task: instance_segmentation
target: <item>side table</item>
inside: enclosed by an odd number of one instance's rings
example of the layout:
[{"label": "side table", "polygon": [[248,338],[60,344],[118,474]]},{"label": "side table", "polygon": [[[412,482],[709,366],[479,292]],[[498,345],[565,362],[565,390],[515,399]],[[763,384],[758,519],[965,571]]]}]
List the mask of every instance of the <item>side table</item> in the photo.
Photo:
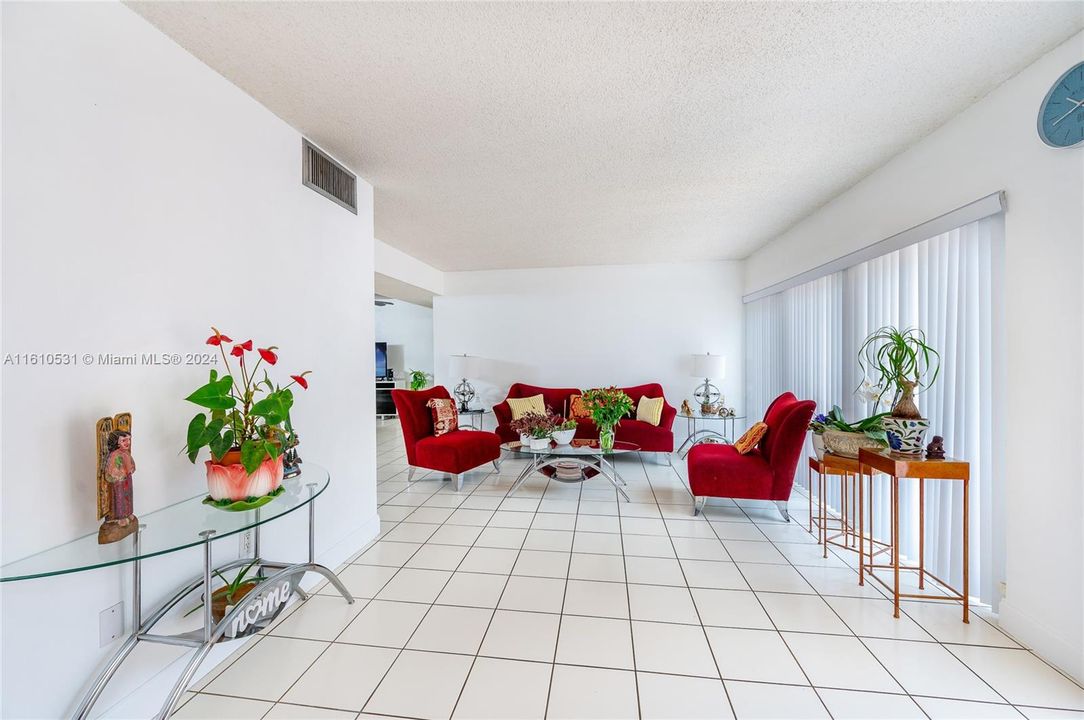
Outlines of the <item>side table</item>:
[{"label": "side table", "polygon": [[[874,485],[872,481],[873,472],[878,471],[890,476],[891,563],[887,565],[874,563],[872,543],[868,563],[864,546],[859,555],[859,583],[864,584],[866,574],[893,592],[894,617],[899,618],[900,598],[930,598],[927,594],[901,593],[899,586],[900,570],[918,572],[918,587],[922,590],[928,577],[952,593],[947,599],[963,602],[963,623],[969,623],[969,481],[970,469],[969,462],[950,458],[931,460],[916,456],[899,455],[884,451],[877,452],[861,448],[859,455],[858,521],[860,538],[864,530],[864,499],[863,487],[866,474],[870,476],[870,517],[872,522]],[[957,590],[925,569],[924,560],[925,502],[924,489],[926,480],[962,482],[963,492],[962,544],[963,590]],[[918,481],[919,493],[918,531],[919,545],[917,566],[901,566],[899,550],[899,485],[901,479],[914,479]],[[891,587],[875,574],[876,569],[890,569],[894,575]]]},{"label": "side table", "polygon": [[[828,545],[832,544],[848,550],[857,550],[859,536],[854,526],[853,519],[855,488],[859,470],[858,459],[829,453],[825,453],[821,459],[810,455],[808,463],[809,531],[812,535],[814,525],[818,527],[817,540],[823,547],[823,556],[827,559]],[[827,512],[826,491],[826,476],[837,476],[840,481],[840,504],[838,520],[831,518]],[[814,515],[812,498],[813,490],[812,473],[818,473],[817,495],[818,499],[818,512]],[[834,535],[828,536],[830,530],[839,531]]]}]

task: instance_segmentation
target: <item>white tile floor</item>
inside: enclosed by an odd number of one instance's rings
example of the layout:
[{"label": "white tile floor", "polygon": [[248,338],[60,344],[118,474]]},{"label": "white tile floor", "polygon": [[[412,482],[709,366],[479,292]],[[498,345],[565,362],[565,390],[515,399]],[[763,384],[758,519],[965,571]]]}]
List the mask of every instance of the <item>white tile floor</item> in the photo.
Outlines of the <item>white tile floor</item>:
[{"label": "white tile floor", "polygon": [[185,718],[733,718],[1084,718],[1084,690],[1011,640],[980,612],[968,626],[960,622],[958,606],[929,601],[907,602],[898,621],[891,616],[891,604],[874,584],[859,588],[851,554],[834,548],[826,561],[802,523],[806,520],[804,496],[792,499],[790,525],[767,503],[712,500],[703,515],[693,518],[682,462],[660,466],[653,455],[624,457],[618,464],[633,502],[623,503],[603,478],[572,486],[534,477],[511,498],[505,497],[522,464],[510,458],[497,474],[488,466],[468,475],[461,493],[433,474],[409,484],[397,422],[378,429],[378,492],[383,535],[338,572],[358,601],[347,606],[328,585],[200,684],[176,715]]}]

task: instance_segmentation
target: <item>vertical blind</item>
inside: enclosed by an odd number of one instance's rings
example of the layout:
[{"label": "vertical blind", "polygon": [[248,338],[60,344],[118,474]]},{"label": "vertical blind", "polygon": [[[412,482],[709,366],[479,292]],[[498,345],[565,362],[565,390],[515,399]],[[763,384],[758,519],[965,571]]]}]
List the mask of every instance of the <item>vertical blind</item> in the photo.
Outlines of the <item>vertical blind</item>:
[{"label": "vertical blind", "polygon": [[[995,602],[997,578],[1001,576],[994,524],[998,480],[993,462],[993,370],[995,323],[992,283],[1002,216],[998,215],[973,222],[899,250],[746,304],[747,402],[751,412],[763,411],[774,397],[789,389],[801,398],[815,400],[821,413],[838,404],[849,421],[883,411],[853,392],[865,378],[856,356],[866,335],[883,326],[916,327],[926,332],[928,343],[941,353],[941,374],[931,388],[917,396],[918,407],[931,423],[928,435],[943,435],[948,454],[971,462],[970,517],[971,592],[985,602]],[[959,588],[962,582],[962,483],[926,481],[926,558],[928,570]],[[901,556],[916,560],[918,549],[918,482],[905,480],[901,484]],[[888,529],[888,480],[875,475],[874,527]],[[825,495],[829,504],[838,507],[838,485]],[[795,481],[804,487],[807,473],[801,468]]]}]

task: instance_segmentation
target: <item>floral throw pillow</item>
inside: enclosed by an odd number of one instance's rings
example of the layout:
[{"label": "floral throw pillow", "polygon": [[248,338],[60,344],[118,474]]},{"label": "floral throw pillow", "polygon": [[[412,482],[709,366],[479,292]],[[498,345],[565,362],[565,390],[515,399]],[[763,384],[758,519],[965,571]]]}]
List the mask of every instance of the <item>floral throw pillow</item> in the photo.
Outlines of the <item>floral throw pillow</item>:
[{"label": "floral throw pillow", "polygon": [[458,413],[453,400],[445,398],[434,398],[427,401],[427,406],[431,409],[433,422],[434,436],[440,436],[458,429]]},{"label": "floral throw pillow", "polygon": [[591,418],[591,414],[586,408],[582,395],[571,395],[569,401],[568,417],[576,419],[586,419]]}]

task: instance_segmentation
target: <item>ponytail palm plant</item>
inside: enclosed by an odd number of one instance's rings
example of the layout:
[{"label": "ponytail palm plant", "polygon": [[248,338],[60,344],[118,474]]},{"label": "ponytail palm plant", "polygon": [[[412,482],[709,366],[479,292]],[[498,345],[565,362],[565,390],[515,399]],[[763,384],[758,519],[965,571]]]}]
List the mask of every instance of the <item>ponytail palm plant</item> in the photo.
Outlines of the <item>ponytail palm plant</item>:
[{"label": "ponytail palm plant", "polygon": [[941,365],[940,353],[927,344],[925,331],[915,328],[900,330],[891,326],[885,326],[870,334],[859,349],[858,356],[859,365],[867,376],[872,375],[872,379],[879,391],[877,398],[878,403],[888,393],[892,393],[891,417],[917,420],[923,418],[914,400],[915,394],[931,386],[937,379]]}]

